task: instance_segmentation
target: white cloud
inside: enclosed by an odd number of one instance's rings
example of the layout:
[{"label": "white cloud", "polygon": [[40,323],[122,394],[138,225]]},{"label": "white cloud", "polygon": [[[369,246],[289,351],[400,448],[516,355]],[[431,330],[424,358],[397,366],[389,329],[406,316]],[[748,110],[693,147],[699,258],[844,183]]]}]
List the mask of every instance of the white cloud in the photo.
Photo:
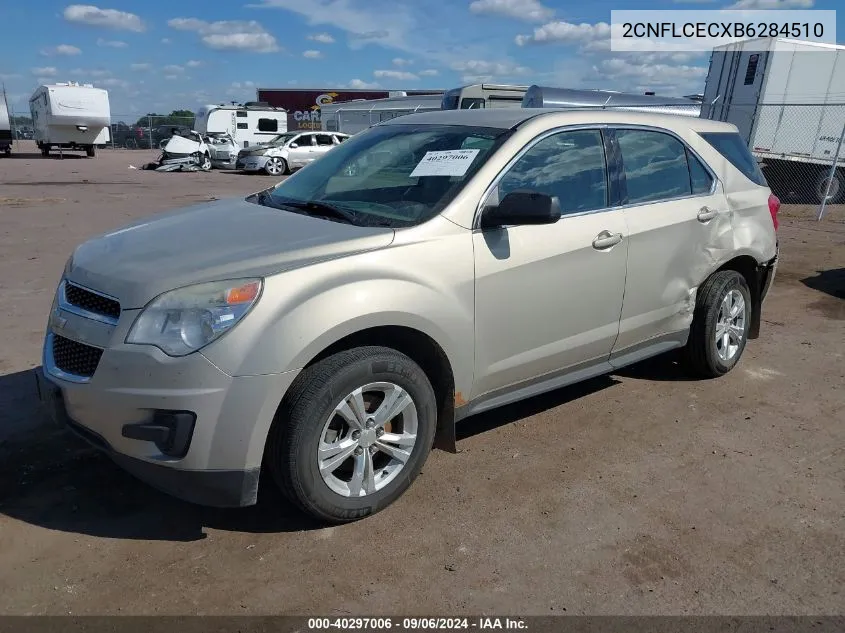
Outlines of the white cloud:
[{"label": "white cloud", "polygon": [[129,45],[126,42],[118,40],[107,40],[102,38],[98,38],[96,44],[101,47],[121,48],[125,48]]},{"label": "white cloud", "polygon": [[323,33],[319,33],[308,35],[306,39],[313,41],[326,44],[330,44],[336,42],[333,36],[327,33]]},{"label": "white cloud", "polygon": [[95,78],[107,77],[111,75],[110,71],[102,69],[90,69],[76,68],[70,71],[71,75],[83,77],[97,77]]},{"label": "white cloud", "polygon": [[530,22],[540,22],[550,19],[554,14],[554,10],[541,4],[538,0],[476,0],[469,5],[470,11],[477,14],[489,14],[498,15]]},{"label": "white cloud", "polygon": [[439,76],[439,71],[435,69],[426,69],[421,71],[418,73],[420,76],[427,77]]},{"label": "white cloud", "polygon": [[486,81],[496,78],[503,78],[526,75],[531,73],[531,69],[513,63],[499,62],[493,62],[482,60],[470,60],[466,61],[456,62],[451,65],[452,70],[463,74],[462,79],[468,83],[472,83]]},{"label": "white cloud", "polygon": [[32,74],[41,77],[54,77],[58,75],[58,70],[54,67],[36,67],[31,69]]},{"label": "white cloud", "polygon": [[4,74],[0,73],[0,80],[7,81],[21,78],[21,75],[16,73],[8,74]]},{"label": "white cloud", "polygon": [[307,50],[302,53],[303,57],[310,59],[317,59],[322,58],[322,53],[318,50]]},{"label": "white cloud", "polygon": [[408,66],[413,64],[413,60],[397,57],[392,60],[393,65],[400,67]]},{"label": "white cloud", "polygon": [[253,89],[258,85],[252,81],[245,81],[243,82],[234,82],[231,84],[231,88],[238,89],[242,89],[246,88],[249,89]]},{"label": "white cloud", "polygon": [[264,53],[276,52],[280,49],[274,36],[267,32],[259,22],[253,20],[249,21],[224,21],[208,22],[195,18],[175,18],[168,21],[169,26],[177,30],[197,32],[201,37],[202,42],[210,48],[220,50],[237,50]]},{"label": "white cloud", "polygon": [[586,23],[576,24],[563,21],[555,21],[543,25],[535,29],[532,35],[518,35],[515,39],[516,44],[520,46],[533,43],[545,43],[578,44],[584,46],[606,41],[608,50],[609,48],[611,29],[609,24],[602,22],[591,24]]},{"label": "white cloud", "polygon": [[167,80],[171,80],[184,79],[184,75],[172,74],[167,74],[169,75],[164,75],[164,79]]},{"label": "white cloud", "polygon": [[352,80],[348,84],[348,88],[355,89],[378,89],[382,88],[381,84],[374,82],[367,82],[363,80],[357,78]]},{"label": "white cloud", "polygon": [[417,80],[418,76],[415,74],[410,72],[394,70],[375,70],[373,74],[377,78],[386,78],[403,81]]},{"label": "white cloud", "polygon": [[168,38],[162,38],[161,41],[162,44],[170,44],[171,42],[172,41]]},{"label": "white cloud", "polygon": [[78,47],[66,44],[61,44],[56,46],[41,50],[41,54],[45,56],[75,56],[81,54],[82,51]]},{"label": "white cloud", "polygon": [[198,60],[190,60],[184,65],[190,68],[194,68],[199,67],[203,65],[203,62]]},{"label": "white cloud", "polygon": [[146,27],[140,17],[132,13],[110,9],[102,9],[96,6],[75,4],[66,7],[63,13],[64,19],[70,22],[119,30],[127,30],[137,32],[144,32]]},{"label": "white cloud", "polygon": [[756,10],[774,10],[797,9],[811,9],[814,5],[816,0],[740,0],[728,8],[731,9]]},{"label": "white cloud", "polygon": [[[702,90],[707,71],[706,66],[695,66],[682,63],[678,64],[664,63],[660,60],[672,61],[671,56],[677,54],[651,53],[629,58],[616,57],[603,60],[593,67],[593,73],[624,91],[635,91],[654,90],[660,93],[686,93]],[[678,60],[688,60],[684,56]]]},{"label": "white cloud", "polygon": [[97,80],[96,85],[107,87],[112,87],[127,88],[131,85],[128,81],[120,79],[114,78],[105,78],[107,79]]},{"label": "white cloud", "polygon": [[184,67],[179,65],[171,64],[163,67],[163,72],[170,74],[175,74],[184,72]]},{"label": "white cloud", "polygon": [[130,69],[136,71],[146,71],[151,69],[152,65],[149,63],[134,63],[130,65]]}]

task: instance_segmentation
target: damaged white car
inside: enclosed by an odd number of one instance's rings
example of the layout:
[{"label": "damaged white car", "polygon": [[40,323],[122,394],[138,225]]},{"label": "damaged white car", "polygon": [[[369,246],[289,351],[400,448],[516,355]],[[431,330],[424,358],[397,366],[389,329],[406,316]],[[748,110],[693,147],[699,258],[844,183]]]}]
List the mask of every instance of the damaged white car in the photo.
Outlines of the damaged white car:
[{"label": "damaged white car", "polygon": [[219,169],[234,169],[238,156],[238,152],[239,146],[233,137],[227,133],[210,133],[206,135],[206,141],[211,161],[213,167]]},{"label": "damaged white car", "polygon": [[349,138],[349,135],[335,132],[291,132],[274,137],[269,143],[252,148],[247,148],[240,151],[237,158],[236,168],[248,172],[264,171],[268,175],[275,176],[287,174],[312,162]]},{"label": "damaged white car", "polygon": [[157,171],[208,171],[212,170],[211,151],[203,136],[193,130],[187,136],[175,135],[162,144],[162,152],[157,161],[144,166],[145,169],[153,169]]}]

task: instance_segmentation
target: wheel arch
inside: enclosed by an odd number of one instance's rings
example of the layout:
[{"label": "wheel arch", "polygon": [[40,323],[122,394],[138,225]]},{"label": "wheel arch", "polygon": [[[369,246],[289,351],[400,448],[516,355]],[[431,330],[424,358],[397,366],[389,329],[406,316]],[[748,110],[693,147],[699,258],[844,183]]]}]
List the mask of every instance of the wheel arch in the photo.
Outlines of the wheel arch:
[{"label": "wheel arch", "polygon": [[[389,347],[407,356],[417,364],[427,376],[435,392],[438,414],[435,447],[450,452],[456,452],[455,441],[455,380],[452,365],[443,347],[430,335],[417,328],[405,325],[379,325],[358,330],[344,335],[324,347],[304,363],[303,367],[308,367],[334,354],[358,347],[371,346]],[[278,408],[281,409],[285,402],[284,396]]]}]

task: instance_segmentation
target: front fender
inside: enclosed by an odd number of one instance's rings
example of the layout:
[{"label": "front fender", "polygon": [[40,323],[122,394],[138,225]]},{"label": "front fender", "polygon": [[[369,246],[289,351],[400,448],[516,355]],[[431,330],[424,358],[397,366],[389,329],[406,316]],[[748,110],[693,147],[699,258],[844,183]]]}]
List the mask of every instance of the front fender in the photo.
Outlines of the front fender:
[{"label": "front fender", "polygon": [[[204,354],[223,371],[234,376],[250,376],[282,373],[301,369],[327,348],[345,337],[363,330],[388,326],[407,327],[426,334],[442,348],[453,370],[456,393],[470,393],[473,373],[473,307],[472,284],[460,285],[450,297],[443,289],[425,285],[406,276],[371,276],[351,269],[343,281],[336,279],[332,284],[306,283],[297,292],[290,286],[297,274],[277,276],[266,280],[262,300],[237,328],[204,350]],[[274,301],[271,297],[284,297],[283,301]]]}]

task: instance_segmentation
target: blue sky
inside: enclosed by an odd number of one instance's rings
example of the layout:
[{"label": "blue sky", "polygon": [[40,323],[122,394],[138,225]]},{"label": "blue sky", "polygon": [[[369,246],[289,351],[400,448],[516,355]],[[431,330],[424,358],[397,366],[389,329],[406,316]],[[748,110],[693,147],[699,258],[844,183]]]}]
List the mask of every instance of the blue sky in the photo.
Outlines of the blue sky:
[{"label": "blue sky", "polygon": [[[607,27],[611,9],[714,9],[735,6],[752,9],[797,8],[835,9],[840,0],[597,0],[577,3],[558,0],[212,0],[147,1],[105,0],[96,6],[57,0],[18,1],[4,0],[0,4],[0,79],[5,83],[12,108],[24,113],[29,95],[40,83],[71,80],[91,83],[109,89],[112,114],[130,116],[228,100],[254,100],[256,87],[380,87],[392,89],[445,88],[479,81],[625,90],[656,90],[658,94],[675,95],[702,91],[709,56],[705,53],[615,53],[608,50]],[[838,16],[839,43],[845,35],[844,10]]]}]

